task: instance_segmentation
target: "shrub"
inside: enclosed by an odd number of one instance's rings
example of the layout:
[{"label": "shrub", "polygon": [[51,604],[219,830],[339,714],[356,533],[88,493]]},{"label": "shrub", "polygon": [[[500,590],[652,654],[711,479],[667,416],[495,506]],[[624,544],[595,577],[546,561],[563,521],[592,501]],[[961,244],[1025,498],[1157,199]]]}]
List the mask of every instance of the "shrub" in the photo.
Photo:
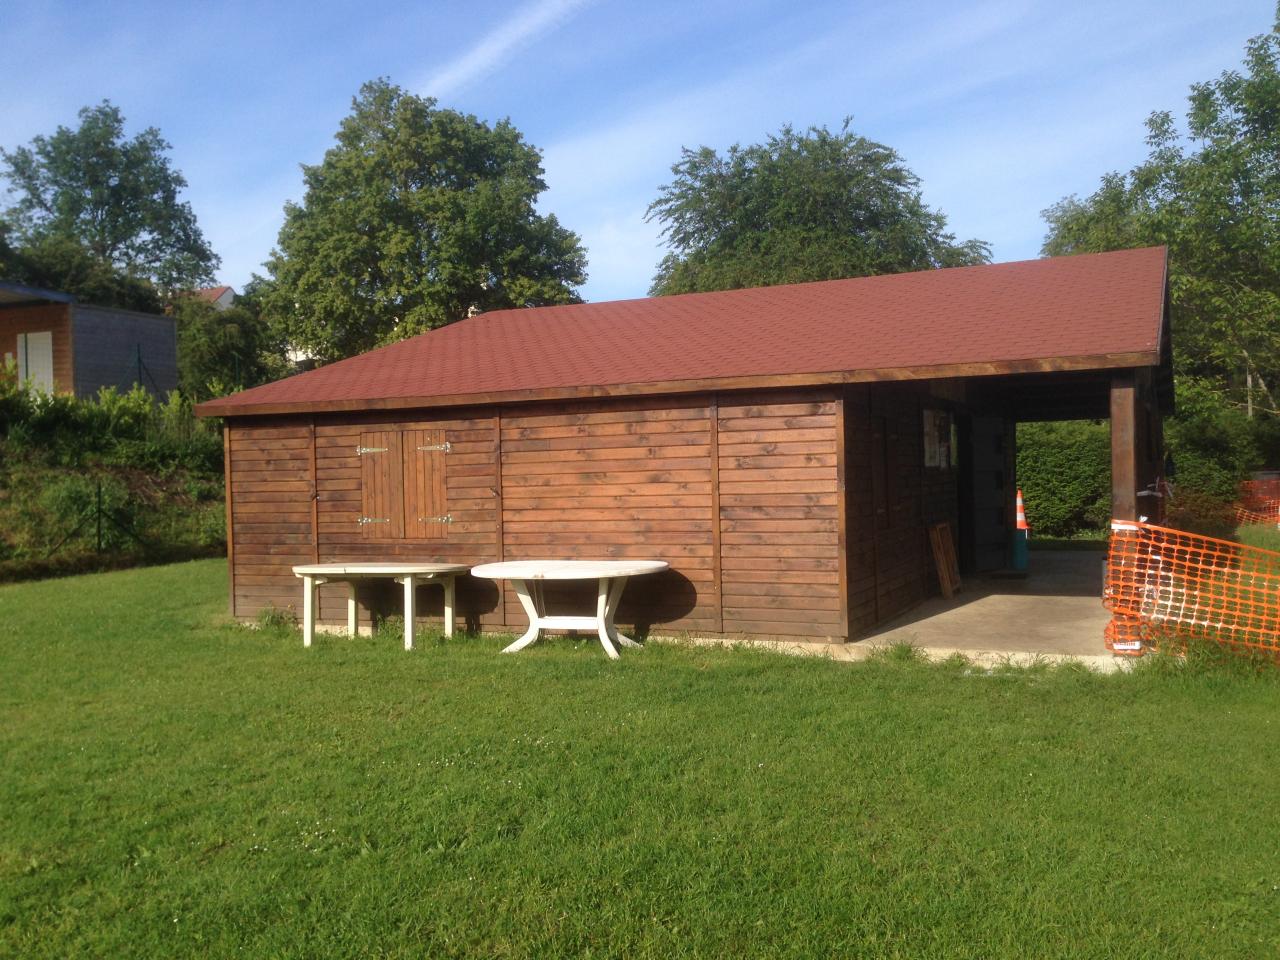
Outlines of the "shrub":
[{"label": "shrub", "polygon": [[[190,400],[174,392],[160,402],[139,387],[123,393],[108,389],[89,399],[49,395],[20,388],[10,369],[0,371],[0,581],[215,554],[225,543],[225,520],[222,505],[222,439],[217,425],[195,419]],[[98,522],[91,516],[97,507],[100,483],[103,513],[101,552],[97,541]],[[76,524],[88,517],[79,532]]]},{"label": "shrub", "polygon": [[96,397],[85,399],[32,392],[15,386],[6,378],[0,378],[0,433],[11,450],[35,454],[52,466],[77,466],[96,461],[155,470],[180,466],[200,472],[220,475],[222,468],[222,441],[216,424],[196,419],[190,400],[172,391],[164,401],[158,401],[139,386],[123,393],[104,388]]},{"label": "shrub", "polygon": [[1107,423],[1093,421],[1072,421],[1056,423],[1020,423],[1017,430],[1017,483],[1023,491],[1027,515],[1035,537],[1071,537],[1105,529],[1111,514],[1110,464],[1110,431]]},{"label": "shrub", "polygon": [[[1167,509],[1170,526],[1214,536],[1231,536],[1234,526],[1230,505],[1240,484],[1260,462],[1260,450],[1279,429],[1269,420],[1250,420],[1207,382],[1181,377],[1177,383],[1177,414],[1165,420],[1165,444],[1175,463],[1174,496]],[[1018,425],[1017,481],[1024,492],[1029,522],[1038,535],[1054,537],[1076,537],[1106,528],[1111,508],[1110,469],[1110,428],[1107,422],[1076,421],[1060,423],[1029,423]]]},{"label": "shrub", "polygon": [[1194,492],[1214,497],[1225,503],[1235,499],[1240,484],[1259,463],[1258,435],[1264,428],[1226,401],[1218,390],[1204,381],[1181,377],[1177,383],[1177,414],[1166,421],[1166,442],[1176,464],[1175,490],[1182,493]]},{"label": "shrub", "polygon": [[109,475],[93,476],[75,473],[60,476],[47,484],[39,496],[40,507],[50,516],[54,529],[61,527],[70,533],[84,520],[78,535],[84,539],[96,539],[98,524],[90,518],[100,508],[103,515],[101,525],[102,545],[104,549],[120,549],[136,539],[131,535],[138,513],[138,505],[123,482],[119,478]]},{"label": "shrub", "polygon": [[1175,529],[1222,539],[1233,539],[1235,535],[1236,520],[1233,506],[1215,495],[1191,489],[1185,489],[1179,484],[1167,505],[1166,525]]}]

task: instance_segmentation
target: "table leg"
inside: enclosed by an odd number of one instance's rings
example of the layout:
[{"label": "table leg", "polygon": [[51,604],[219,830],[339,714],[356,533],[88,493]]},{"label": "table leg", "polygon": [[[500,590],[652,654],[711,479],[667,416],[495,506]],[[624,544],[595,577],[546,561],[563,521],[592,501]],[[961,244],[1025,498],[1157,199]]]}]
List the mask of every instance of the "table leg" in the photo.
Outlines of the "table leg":
[{"label": "table leg", "polygon": [[358,611],[357,582],[351,579],[348,583],[347,616],[348,635],[352,637],[356,637],[358,633]]},{"label": "table leg", "polygon": [[414,641],[414,628],[416,616],[415,601],[415,596],[417,581],[415,576],[409,575],[403,578],[404,590],[404,647],[406,651],[413,649]]},{"label": "table leg", "polygon": [[315,578],[304,575],[303,580],[304,591],[303,606],[303,639],[304,647],[311,647],[314,636],[315,616],[315,597],[316,591]]},{"label": "table leg", "polygon": [[610,625],[610,602],[612,595],[612,587],[609,577],[600,577],[598,583],[597,608],[596,612],[598,635],[603,648],[610,659],[619,660],[619,654],[612,641],[613,630]]},{"label": "table leg", "polygon": [[[527,632],[501,652],[506,653],[514,653],[523,649],[538,639],[541,614],[540,604],[535,602],[535,594],[531,593],[529,583],[523,580],[512,580],[512,585],[530,621]],[[541,588],[538,581],[532,581],[538,599],[541,600]]]},{"label": "table leg", "polygon": [[455,627],[456,579],[454,575],[448,575],[443,578],[444,602],[444,635],[449,638],[453,637]]},{"label": "table leg", "polygon": [[627,636],[620,634],[616,628],[614,621],[628,578],[622,577],[615,579],[610,593],[607,614],[607,625],[611,638],[617,643],[625,647],[639,649],[643,646]]}]

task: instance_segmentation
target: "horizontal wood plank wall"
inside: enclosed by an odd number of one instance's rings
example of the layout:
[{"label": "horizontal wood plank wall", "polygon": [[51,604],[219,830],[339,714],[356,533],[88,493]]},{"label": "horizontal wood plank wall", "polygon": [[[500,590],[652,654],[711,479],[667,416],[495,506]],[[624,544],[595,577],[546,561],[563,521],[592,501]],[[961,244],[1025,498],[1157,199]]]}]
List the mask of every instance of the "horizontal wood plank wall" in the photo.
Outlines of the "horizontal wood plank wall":
[{"label": "horizontal wood plank wall", "polygon": [[[658,557],[673,565],[669,573],[634,580],[625,594],[618,622],[637,629],[843,639],[839,550],[838,397],[827,390],[720,396],[716,414],[709,397],[597,401],[469,412],[454,419],[391,419],[396,414],[317,414],[313,449],[309,420],[232,421],[229,433],[237,616],[251,618],[266,606],[298,609],[302,590],[289,567],[301,562],[397,558],[477,563],[503,558]],[[361,508],[359,434],[379,430],[444,430],[447,509],[453,519],[445,540],[367,539],[357,521]],[[521,626],[525,617],[509,584],[502,598],[492,583],[464,578],[459,598],[461,616],[486,629]],[[322,622],[345,623],[345,586],[322,587],[318,614]],[[366,592],[360,619],[372,609],[398,614],[400,601],[392,584]],[[439,591],[427,587],[419,598],[427,615],[439,612]],[[720,539],[721,596],[716,583],[716,534]],[[553,604],[568,601],[571,589],[549,592]],[[720,478],[719,511],[712,490],[713,474]],[[313,507],[319,541],[312,541]]]},{"label": "horizontal wood plank wall", "polygon": [[74,392],[74,371],[72,338],[69,305],[58,303],[26,306],[0,307],[0,363],[8,353],[16,359],[17,334],[47,332],[52,332],[52,355],[55,392],[67,394]]},{"label": "horizontal wood plank wall", "polygon": [[233,616],[251,619],[270,607],[301,612],[301,585],[291,572],[292,565],[313,562],[310,423],[300,418],[277,421],[227,421],[227,444],[231,506],[229,542],[235,545],[230,557],[234,587]]},{"label": "horizontal wood plank wall", "polygon": [[[383,414],[380,418],[335,415],[317,420],[316,443],[320,562],[385,560],[434,561],[473,565],[498,560],[497,421],[491,412],[444,419],[426,419]],[[381,538],[368,536],[356,521],[361,515],[361,459],[356,452],[362,433],[377,431],[441,431],[451,450],[442,457],[445,470],[445,503],[440,512],[453,516],[443,538]],[[460,622],[493,630],[505,625],[495,585],[465,577],[459,580],[458,611]],[[361,599],[360,621],[367,624],[371,611],[398,615],[403,611],[398,585],[383,580],[369,585]],[[320,590],[319,616],[322,622],[344,623],[346,618],[346,586],[334,585]],[[422,617],[439,617],[442,613],[442,591],[430,585],[421,589],[419,600]]]},{"label": "horizontal wood plank wall", "polygon": [[[672,569],[665,574],[632,579],[624,595],[617,620],[643,633],[659,625],[664,630],[715,631],[717,623],[717,599],[714,588],[713,519],[711,480],[711,416],[707,399],[665,398],[506,410],[502,418],[501,464],[504,553],[507,560],[534,558],[651,558],[668,560]],[[557,585],[548,591],[548,604],[583,603],[595,587]],[[505,597],[509,623],[522,624],[525,617],[509,585]]]},{"label": "horizontal wood plank wall", "polygon": [[839,552],[838,421],[839,395],[806,393],[748,398],[720,395],[718,432],[723,630],[758,635],[800,636],[821,639],[844,639]]}]

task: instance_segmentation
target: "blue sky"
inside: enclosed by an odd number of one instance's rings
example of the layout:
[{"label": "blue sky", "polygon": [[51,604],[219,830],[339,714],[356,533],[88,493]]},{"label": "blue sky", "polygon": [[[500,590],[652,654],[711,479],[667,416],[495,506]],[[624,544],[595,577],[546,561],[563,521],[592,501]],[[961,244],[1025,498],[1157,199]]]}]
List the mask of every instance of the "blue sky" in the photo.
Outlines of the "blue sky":
[{"label": "blue sky", "polygon": [[108,98],[122,108],[132,130],[154,124],[174,146],[172,158],[191,184],[186,195],[222,262],[221,281],[240,287],[268,255],[281,223],[283,203],[302,196],[298,164],[319,162],[360,83],[378,76],[490,121],[506,116],[544,153],[548,189],[539,204],[581,235],[588,252],[587,300],[643,296],[662,252],[656,228],[642,217],[684,146],[758,142],[783,124],[836,126],[851,114],[855,131],[897,149],[922,180],[926,201],[945,212],[958,237],[987,239],[998,262],[1036,256],[1045,231],[1039,212],[1068,193],[1090,193],[1103,171],[1127,168],[1143,156],[1144,118],[1155,108],[1182,110],[1190,84],[1239,65],[1246,39],[1271,27],[1273,0],[1113,0],[872,3],[868,2],[489,0],[461,3],[237,2],[219,3],[5,0],[0,9],[6,63],[0,69],[0,145],[13,147],[75,120],[78,107]]}]

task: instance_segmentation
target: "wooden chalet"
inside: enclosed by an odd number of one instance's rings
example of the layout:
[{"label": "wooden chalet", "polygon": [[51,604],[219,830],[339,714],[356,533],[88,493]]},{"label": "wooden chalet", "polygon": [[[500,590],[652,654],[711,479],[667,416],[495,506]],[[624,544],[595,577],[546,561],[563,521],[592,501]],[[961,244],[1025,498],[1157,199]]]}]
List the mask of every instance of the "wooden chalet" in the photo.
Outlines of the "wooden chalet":
[{"label": "wooden chalet", "polygon": [[[295,563],[403,558],[469,563],[528,558],[658,558],[671,562],[670,573],[633,581],[624,598],[618,621],[644,632],[769,636],[838,641],[853,638],[939,591],[929,527],[950,523],[962,572],[1006,567],[1013,523],[1015,426],[1017,421],[1111,418],[1115,516],[1134,517],[1162,462],[1161,413],[1171,404],[1164,248],[670,297],[492,312],[316,370],[204,404],[199,413],[225,418],[226,494],[232,613],[250,619],[266,607],[297,607],[302,592],[290,569]],[[517,599],[488,581],[462,579],[459,612],[472,627],[501,630],[525,624]],[[339,584],[321,591],[320,622],[345,623],[345,592]],[[367,597],[361,617],[400,606],[390,590]]]}]

